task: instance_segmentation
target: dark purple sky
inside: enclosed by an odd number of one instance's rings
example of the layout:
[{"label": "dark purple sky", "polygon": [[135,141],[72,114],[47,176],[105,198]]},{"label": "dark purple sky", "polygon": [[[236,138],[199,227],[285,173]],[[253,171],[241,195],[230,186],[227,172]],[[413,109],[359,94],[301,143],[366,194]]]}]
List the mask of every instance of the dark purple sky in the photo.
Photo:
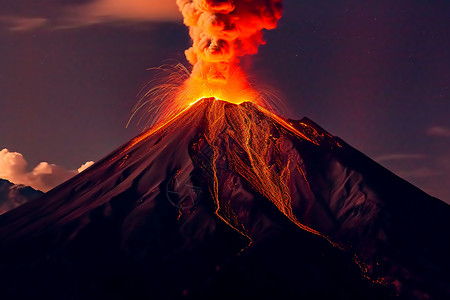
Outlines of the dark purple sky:
[{"label": "dark purple sky", "polygon": [[[432,195],[450,201],[450,2],[408,0],[328,1],[284,0],[285,12],[277,29],[266,34],[267,45],[261,47],[257,55],[244,61],[247,71],[256,81],[269,86],[280,93],[290,108],[286,116],[297,119],[306,116],[361,151]],[[98,160],[140,132],[135,122],[125,128],[140,89],[155,75],[146,68],[176,61],[185,62],[183,52],[189,45],[189,37],[172,0],[167,0],[166,8],[154,0],[117,0],[67,1],[43,0],[33,6],[23,0],[3,0],[0,11],[0,147],[19,152],[28,160],[30,169],[42,160],[74,170],[88,160]],[[116,2],[129,3],[127,8],[111,9]]]}]

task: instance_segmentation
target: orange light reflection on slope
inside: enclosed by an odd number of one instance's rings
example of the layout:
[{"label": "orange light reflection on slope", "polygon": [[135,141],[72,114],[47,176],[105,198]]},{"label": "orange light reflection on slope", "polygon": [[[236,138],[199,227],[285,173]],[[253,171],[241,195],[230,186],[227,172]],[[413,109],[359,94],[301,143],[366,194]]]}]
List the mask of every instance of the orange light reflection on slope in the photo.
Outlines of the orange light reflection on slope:
[{"label": "orange light reflection on slope", "polygon": [[317,144],[299,131],[283,119],[264,109],[265,117],[258,116],[257,111],[241,106],[226,107],[225,102],[221,101],[214,101],[208,108],[206,115],[208,122],[208,126],[205,137],[207,142],[212,148],[214,153],[211,165],[214,176],[214,180],[212,190],[214,199],[216,203],[216,214],[247,237],[244,225],[235,221],[239,219],[234,212],[220,205],[219,192],[219,187],[216,169],[217,160],[220,151],[224,151],[231,169],[247,180],[258,192],[269,200],[290,220],[303,230],[325,238],[336,247],[341,247],[319,232],[301,223],[293,213],[289,183],[294,172],[300,172],[309,187],[307,179],[304,172],[293,157],[288,157],[287,162],[280,159],[271,160],[272,156],[279,157],[276,153],[281,151],[277,143],[277,138],[272,136],[271,132],[275,124],[279,124],[287,131],[312,143]]},{"label": "orange light reflection on slope", "polygon": [[[216,98],[209,98],[210,102],[206,109],[205,116],[208,122],[205,134],[205,139],[212,149],[213,153],[211,164],[214,179],[211,189],[212,195],[216,205],[216,215],[226,223],[251,240],[243,224],[232,210],[221,205],[219,197],[219,183],[216,164],[221,151],[225,153],[231,170],[237,173],[250,183],[253,188],[270,201],[290,220],[300,228],[311,233],[323,237],[336,247],[341,247],[319,232],[301,223],[293,213],[289,184],[294,172],[299,172],[309,186],[305,173],[301,166],[291,157],[284,161],[277,159],[271,162],[271,156],[277,157],[278,148],[276,138],[270,134],[274,126],[281,130],[317,145],[317,141],[312,140],[296,129],[287,121],[273,113],[259,106],[254,110],[241,105],[226,106],[228,101],[222,101]],[[202,113],[196,110],[197,105],[190,105],[185,103],[185,107],[175,115],[159,125],[154,127],[131,141],[122,153],[124,153],[153,134],[176,121],[179,116],[185,113]],[[262,112],[264,116],[258,115]]]}]

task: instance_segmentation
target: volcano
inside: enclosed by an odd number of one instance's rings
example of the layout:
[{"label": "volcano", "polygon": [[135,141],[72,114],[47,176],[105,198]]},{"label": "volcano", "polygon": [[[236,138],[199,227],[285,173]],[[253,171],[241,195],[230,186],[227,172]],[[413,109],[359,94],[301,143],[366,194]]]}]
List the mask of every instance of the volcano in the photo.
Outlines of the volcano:
[{"label": "volcano", "polygon": [[450,295],[450,234],[450,207],[403,180],[306,118],[298,121],[284,119],[252,103],[234,104],[210,98],[198,101],[167,122],[138,136],[83,172],[37,199],[0,216],[0,282],[2,299],[141,299],[290,299],[294,298],[315,299],[447,299]]}]

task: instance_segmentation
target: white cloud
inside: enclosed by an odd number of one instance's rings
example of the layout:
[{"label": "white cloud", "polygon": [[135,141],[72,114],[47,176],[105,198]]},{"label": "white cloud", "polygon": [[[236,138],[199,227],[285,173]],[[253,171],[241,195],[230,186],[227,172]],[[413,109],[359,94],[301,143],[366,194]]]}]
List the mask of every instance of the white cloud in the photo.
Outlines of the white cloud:
[{"label": "white cloud", "polygon": [[442,171],[425,167],[420,167],[414,169],[397,171],[396,174],[401,177],[408,180],[418,179],[434,177],[435,176],[442,175]]},{"label": "white cloud", "polygon": [[10,152],[7,148],[0,150],[0,178],[8,180],[13,183],[27,185],[39,190],[46,192],[77,174],[93,164],[94,162],[90,161],[81,166],[78,170],[67,170],[62,167],[44,162],[40,163],[30,171],[26,170],[28,164],[23,155],[17,152]]},{"label": "white cloud", "polygon": [[88,161],[79,168],[78,169],[78,173],[81,173],[82,172],[94,164],[94,162],[92,161]]},{"label": "white cloud", "polygon": [[430,127],[427,131],[427,134],[431,136],[449,137],[450,137],[450,128],[438,126],[432,126],[434,127]]},{"label": "white cloud", "polygon": [[420,159],[425,157],[424,155],[420,154],[400,153],[395,153],[391,154],[386,154],[375,158],[376,161],[379,162],[392,161],[401,160]]},{"label": "white cloud", "polygon": [[7,28],[12,31],[23,32],[32,30],[43,27],[44,26],[48,23],[48,19],[41,17],[33,17],[13,16],[1,16],[0,19],[1,22],[6,23]]}]

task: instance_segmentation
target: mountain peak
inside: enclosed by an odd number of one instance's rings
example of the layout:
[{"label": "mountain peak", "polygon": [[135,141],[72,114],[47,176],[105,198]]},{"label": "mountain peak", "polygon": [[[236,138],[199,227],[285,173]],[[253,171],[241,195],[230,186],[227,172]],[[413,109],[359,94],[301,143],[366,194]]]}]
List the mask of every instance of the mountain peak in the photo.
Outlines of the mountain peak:
[{"label": "mountain peak", "polygon": [[[238,105],[208,97],[196,102],[170,120],[141,134],[83,172],[31,203],[22,206],[0,217],[1,260],[8,278],[1,282],[7,287],[24,273],[39,276],[45,269],[56,269],[56,273],[45,273],[55,279],[56,274],[67,273],[60,287],[51,292],[50,298],[61,298],[65,290],[74,291],[70,280],[80,280],[85,268],[92,273],[81,281],[82,289],[76,293],[81,299],[91,294],[104,299],[113,291],[117,298],[183,298],[190,295],[194,298],[215,298],[225,295],[224,289],[250,297],[285,296],[367,298],[388,297],[393,291],[372,282],[380,282],[394,287],[400,295],[411,298],[432,297],[438,298],[450,294],[447,289],[450,246],[446,230],[450,224],[450,210],[448,205],[424,193],[393,174],[305,117],[302,121],[288,120],[252,103],[245,102]],[[29,282],[23,282],[23,291],[31,291]],[[111,287],[108,282],[116,282],[118,287]],[[138,295],[128,296],[133,288]],[[181,278],[185,280],[173,282],[173,278]],[[32,285],[44,294],[43,288]]]}]

